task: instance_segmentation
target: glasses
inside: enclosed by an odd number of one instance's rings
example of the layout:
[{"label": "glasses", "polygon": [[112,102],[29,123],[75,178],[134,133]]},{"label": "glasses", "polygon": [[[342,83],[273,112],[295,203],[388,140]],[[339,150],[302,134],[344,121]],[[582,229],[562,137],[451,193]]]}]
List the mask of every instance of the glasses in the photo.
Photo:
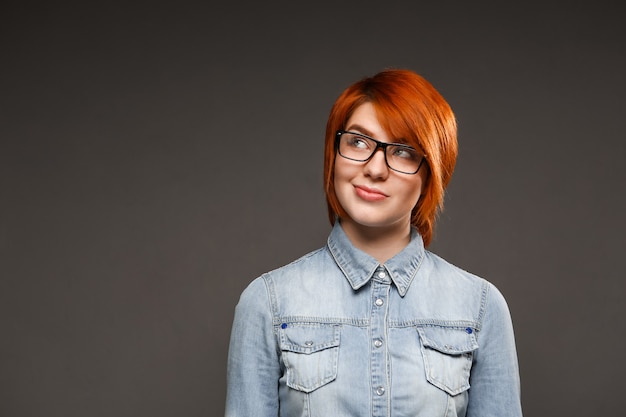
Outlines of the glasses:
[{"label": "glasses", "polygon": [[347,159],[360,162],[365,162],[371,159],[380,147],[383,149],[386,164],[392,170],[406,174],[416,174],[422,165],[426,155],[422,155],[414,148],[408,145],[396,143],[385,143],[363,134],[346,131],[336,131],[335,148],[339,155]]}]

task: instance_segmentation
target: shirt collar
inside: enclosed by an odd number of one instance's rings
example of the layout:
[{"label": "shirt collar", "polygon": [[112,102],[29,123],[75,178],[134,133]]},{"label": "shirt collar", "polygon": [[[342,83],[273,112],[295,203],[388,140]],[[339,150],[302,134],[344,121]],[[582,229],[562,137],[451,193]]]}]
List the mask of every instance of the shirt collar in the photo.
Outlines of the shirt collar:
[{"label": "shirt collar", "polygon": [[[381,265],[373,257],[353,246],[351,242],[338,221],[333,227],[328,239],[327,245],[335,261],[349,282],[353,289],[358,289],[367,283]],[[410,242],[404,249],[386,262],[381,266],[386,270],[401,296],[405,295],[419,268],[425,252],[422,239],[415,228],[411,228]]]}]

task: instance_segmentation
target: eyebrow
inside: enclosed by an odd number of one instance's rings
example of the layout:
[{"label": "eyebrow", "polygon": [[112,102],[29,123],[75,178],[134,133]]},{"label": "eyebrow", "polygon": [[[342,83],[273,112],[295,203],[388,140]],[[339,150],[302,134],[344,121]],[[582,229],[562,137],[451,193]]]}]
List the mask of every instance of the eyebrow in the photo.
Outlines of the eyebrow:
[{"label": "eyebrow", "polygon": [[365,128],[357,124],[353,124],[346,128],[347,131],[353,131],[355,130],[368,136],[374,137],[372,136],[374,136],[372,132]]},{"label": "eyebrow", "polygon": [[[358,132],[371,137],[373,138],[374,136],[372,132],[358,124],[353,124],[346,128],[346,131],[352,131],[356,130]],[[397,139],[392,139],[393,141],[387,143],[402,144],[414,148],[413,146],[409,145],[407,141],[405,139],[399,138]]]}]

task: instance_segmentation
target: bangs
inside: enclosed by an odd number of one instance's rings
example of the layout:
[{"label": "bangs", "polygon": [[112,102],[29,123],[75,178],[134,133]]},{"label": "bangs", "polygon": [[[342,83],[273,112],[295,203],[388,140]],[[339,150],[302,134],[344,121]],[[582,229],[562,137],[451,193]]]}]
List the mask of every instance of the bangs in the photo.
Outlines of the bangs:
[{"label": "bangs", "polygon": [[420,135],[416,126],[420,126],[421,122],[417,121],[414,113],[403,111],[403,106],[398,106],[398,100],[394,101],[388,101],[384,97],[371,101],[375,109],[378,117],[378,121],[383,128],[395,142],[403,143],[425,152],[424,145],[420,139]]}]

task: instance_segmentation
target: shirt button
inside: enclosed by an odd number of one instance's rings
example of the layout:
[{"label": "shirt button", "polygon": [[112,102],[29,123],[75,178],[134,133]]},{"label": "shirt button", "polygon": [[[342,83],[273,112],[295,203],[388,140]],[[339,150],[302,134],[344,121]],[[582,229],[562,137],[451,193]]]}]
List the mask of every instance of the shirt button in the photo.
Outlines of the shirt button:
[{"label": "shirt button", "polygon": [[385,272],[382,271],[378,273],[378,277],[381,278],[385,278],[386,275]]},{"label": "shirt button", "polygon": [[380,305],[381,307],[384,303],[383,299],[379,298],[375,300],[375,305],[380,307]]},{"label": "shirt button", "polygon": [[376,393],[379,397],[380,396],[384,395],[385,391],[385,388],[381,386],[376,389]]},{"label": "shirt button", "polygon": [[377,338],[374,342],[374,346],[378,348],[382,346],[383,344],[382,340],[378,339]]}]

